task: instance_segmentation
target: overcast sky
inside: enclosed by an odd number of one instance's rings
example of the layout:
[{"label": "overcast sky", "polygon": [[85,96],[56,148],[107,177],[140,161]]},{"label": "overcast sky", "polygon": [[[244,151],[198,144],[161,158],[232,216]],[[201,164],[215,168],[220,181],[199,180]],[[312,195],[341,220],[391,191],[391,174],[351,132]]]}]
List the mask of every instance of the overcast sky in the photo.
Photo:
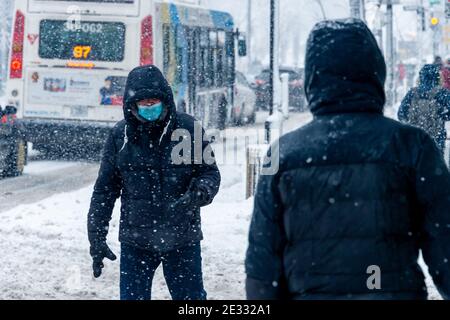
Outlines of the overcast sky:
[{"label": "overcast sky", "polygon": [[[280,0],[280,17],[281,49],[282,47],[281,59],[287,64],[302,64],[303,56],[293,52],[303,52],[307,37],[314,24],[323,19],[320,7],[315,0]],[[257,53],[256,58],[266,63],[268,58],[269,16],[269,0],[253,0],[252,20],[253,34],[253,52]],[[247,0],[206,0],[210,7],[215,9],[224,10],[232,13],[235,19],[236,24],[245,30],[247,23]],[[322,0],[325,12],[327,18],[340,18],[349,16],[348,0]]]},{"label": "overcast sky", "polygon": [[[280,0],[281,32],[281,58],[284,64],[303,65],[305,44],[308,35],[315,23],[323,19],[320,7],[315,0]],[[252,20],[254,32],[253,35],[253,51],[257,59],[264,63],[268,62],[269,11],[269,0],[253,0]],[[403,4],[415,4],[418,0],[402,0],[402,5],[395,7],[395,20],[394,27],[397,39],[410,40],[415,38],[417,28],[416,24],[417,18],[415,13],[403,11]],[[212,8],[228,11],[233,14],[236,23],[240,28],[245,30],[247,23],[246,12],[247,14],[247,0],[205,0],[202,2]],[[327,19],[344,18],[350,15],[349,0],[322,0],[326,17]],[[375,7],[369,4],[367,7],[367,16],[369,25],[373,24],[374,20]]]},{"label": "overcast sky", "polygon": [[[317,0],[280,0],[281,9],[280,14],[280,36],[281,60],[283,64],[296,65],[303,65],[305,45],[307,37],[314,24],[324,18]],[[252,51],[256,59],[264,64],[268,64],[269,30],[269,8],[270,0],[252,0],[253,5],[252,16],[253,35],[252,40]],[[414,12],[403,12],[403,4],[415,4],[420,0],[402,0],[402,5],[395,6],[395,22],[394,26],[397,38],[403,40],[415,40],[417,16]],[[246,30],[247,22],[247,0],[202,0],[203,5],[211,8],[230,12],[234,16],[236,24],[241,30]],[[348,17],[350,12],[349,7],[349,0],[322,0],[326,18],[331,19]],[[375,6],[367,5],[367,15],[369,27],[374,21]],[[431,37],[425,36],[422,42],[425,48],[431,48]],[[245,68],[245,64],[239,63],[238,67]],[[0,0],[2,4],[6,0]],[[370,4],[371,0],[366,0]]]}]

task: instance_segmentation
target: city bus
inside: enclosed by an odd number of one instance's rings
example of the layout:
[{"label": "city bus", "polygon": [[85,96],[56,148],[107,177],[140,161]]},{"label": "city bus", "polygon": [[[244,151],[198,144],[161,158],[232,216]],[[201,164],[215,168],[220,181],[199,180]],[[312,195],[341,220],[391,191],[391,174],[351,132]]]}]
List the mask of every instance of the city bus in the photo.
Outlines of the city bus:
[{"label": "city bus", "polygon": [[101,146],[112,126],[123,118],[122,104],[127,74],[136,66],[154,64],[162,70],[172,86],[178,110],[194,115],[206,128],[223,129],[231,117],[234,90],[236,58],[246,54],[245,39],[235,28],[233,18],[229,13],[212,10],[200,6],[196,1],[108,0],[21,0],[15,2],[12,31],[12,40],[6,94],[7,103],[17,109],[17,116],[25,141],[33,143],[33,149],[44,152],[77,148]]}]

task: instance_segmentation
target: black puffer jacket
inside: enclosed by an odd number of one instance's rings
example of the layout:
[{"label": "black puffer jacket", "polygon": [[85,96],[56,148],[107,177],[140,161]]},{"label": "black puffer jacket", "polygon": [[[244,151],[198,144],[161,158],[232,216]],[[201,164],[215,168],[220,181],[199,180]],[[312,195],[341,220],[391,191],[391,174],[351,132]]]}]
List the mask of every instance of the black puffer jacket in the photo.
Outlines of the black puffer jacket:
[{"label": "black puffer jacket", "polygon": [[[209,143],[203,140],[205,132],[192,116],[176,112],[171,88],[159,70],[153,66],[138,67],[130,73],[126,88],[124,108],[125,119],[115,126],[106,144],[99,174],[92,198],[88,219],[88,229],[90,241],[102,241],[106,239],[108,227],[115,201],[121,195],[121,212],[120,241],[141,248],[161,252],[166,252],[202,240],[200,207],[188,212],[177,212],[170,206],[185,193],[193,179],[207,190],[207,196],[202,206],[210,204],[219,190],[220,174],[213,158],[213,154]],[[166,121],[154,125],[145,125],[139,122],[132,112],[136,102],[148,98],[160,98],[169,111]],[[179,164],[173,162],[172,154],[188,156],[188,161]],[[202,158],[203,155],[211,155],[210,159]],[[186,154],[180,151],[184,145]]]},{"label": "black puffer jacket", "polygon": [[[438,108],[438,112],[436,114],[432,112],[425,113],[431,123],[435,122],[439,125],[439,129],[437,135],[433,137],[441,152],[444,153],[445,149],[445,144],[447,136],[445,121],[450,121],[450,91],[442,87],[440,83],[441,69],[438,65],[425,65],[420,72],[419,79],[419,84],[417,88],[411,89],[403,100],[399,108],[398,115],[399,120],[406,123],[410,123],[410,114],[415,112],[414,108],[419,108],[415,103],[415,99],[421,98],[429,101],[429,105],[433,105]],[[426,127],[429,123],[424,123],[421,127]],[[436,103],[432,104],[434,98]],[[434,115],[438,117],[433,117]]]},{"label": "black puffer jacket", "polygon": [[[272,176],[262,176],[258,186],[250,234],[246,263],[248,299],[425,299],[427,295],[422,272],[417,262],[421,248],[437,288],[445,298],[450,298],[450,174],[433,140],[421,130],[394,121],[383,116],[385,97],[383,90],[386,69],[383,57],[372,34],[360,20],[351,20],[322,22],[315,27],[309,39],[306,58],[306,92],[314,118],[311,123],[281,138],[279,142],[280,166],[278,173]],[[372,270],[373,266],[381,268],[381,289],[370,290]]]}]

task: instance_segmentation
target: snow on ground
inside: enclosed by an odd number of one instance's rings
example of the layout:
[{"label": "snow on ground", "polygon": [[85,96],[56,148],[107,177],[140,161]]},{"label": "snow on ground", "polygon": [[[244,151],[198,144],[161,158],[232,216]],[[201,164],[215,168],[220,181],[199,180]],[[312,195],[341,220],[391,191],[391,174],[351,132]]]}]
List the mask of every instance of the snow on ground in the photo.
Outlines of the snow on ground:
[{"label": "snow on ground", "polygon": [[29,160],[24,170],[24,174],[29,175],[41,175],[46,174],[50,172],[69,168],[75,166],[79,164],[79,162],[59,161],[53,161],[37,160],[40,156],[39,152],[33,149],[32,143],[28,143],[28,154]]},{"label": "snow on ground", "polygon": [[[119,299],[119,262],[106,261],[106,267],[101,279],[93,279],[86,232],[86,220],[92,188],[90,186],[74,192],[57,194],[31,205],[21,205],[6,212],[0,213],[0,252],[2,252],[2,277],[0,299]],[[219,161],[223,180],[221,191],[213,204],[202,211],[205,240],[202,242],[205,286],[210,298],[214,300],[231,299],[245,299],[244,284],[244,261],[247,244],[247,236],[253,204],[251,200],[244,200],[245,181],[244,176],[245,168],[244,137],[249,134],[255,134],[255,128],[248,129],[230,129],[226,132],[236,137],[238,154],[235,162]],[[109,238],[109,242],[116,255],[120,255],[120,246],[118,240],[119,202],[114,211]],[[170,299],[160,268],[154,280],[153,299]],[[293,129],[311,120],[310,114],[294,114],[287,123],[287,129]],[[218,157],[224,159],[224,151],[228,153],[234,149],[234,145],[223,146],[219,144],[214,147]],[[439,296],[428,278],[428,285],[431,290],[431,298],[438,300]],[[37,167],[42,166],[39,170],[46,170],[46,166],[53,166],[53,164],[39,163],[27,170],[35,171]],[[256,134],[263,136],[262,125],[258,125]]]},{"label": "snow on ground", "polygon": [[52,161],[51,161],[30,161],[24,170],[24,174],[29,175],[41,175],[46,174],[52,171],[55,171],[69,168],[74,166],[78,164],[77,162]]},{"label": "snow on ground", "polygon": [[[74,192],[58,194],[39,202],[29,205],[22,205],[0,214],[0,249],[4,254],[2,266],[4,274],[9,275],[1,285],[0,299],[117,299],[119,295],[119,263],[107,261],[103,276],[99,279],[93,279],[86,232],[86,220],[92,188],[90,186]],[[244,137],[248,135],[262,137],[264,133],[261,125],[254,128],[228,129],[226,134],[237,138],[237,142],[225,145],[219,144],[215,147],[221,170],[223,180],[221,190],[213,205],[204,209],[202,213],[205,238],[203,242],[203,254],[205,286],[210,299],[244,299],[244,261],[247,244],[247,236],[252,210],[252,200],[244,200],[245,182],[244,178],[245,166]],[[114,252],[119,256],[120,246],[117,240],[120,203],[117,203],[114,211],[109,238],[109,242]],[[170,299],[161,271],[158,270],[154,283],[153,298],[158,299]],[[31,162],[27,172],[41,173],[52,169],[53,163],[40,162],[36,163]],[[310,119],[309,115],[294,115],[289,123],[295,128]],[[235,148],[238,152],[235,158],[233,154]]]},{"label": "snow on ground", "polygon": [[[75,192],[55,195],[37,204],[21,206],[0,215],[0,249],[3,253],[2,262],[2,273],[9,276],[2,278],[0,299],[118,299],[119,263],[107,261],[103,277],[95,281],[91,275],[91,261],[88,250],[89,246],[86,234],[86,219],[92,187],[88,187]],[[224,190],[214,204],[203,211],[205,239],[203,246],[205,284],[211,299],[229,299],[244,298],[243,283],[244,276],[243,263],[245,251],[246,235],[248,228],[252,203],[242,199],[230,203],[229,198],[235,198],[241,187],[237,184]],[[109,241],[114,252],[120,254],[118,239],[119,202],[114,213]],[[170,299],[160,271],[154,282],[154,299]],[[234,172],[225,172],[225,176],[232,176]]]}]

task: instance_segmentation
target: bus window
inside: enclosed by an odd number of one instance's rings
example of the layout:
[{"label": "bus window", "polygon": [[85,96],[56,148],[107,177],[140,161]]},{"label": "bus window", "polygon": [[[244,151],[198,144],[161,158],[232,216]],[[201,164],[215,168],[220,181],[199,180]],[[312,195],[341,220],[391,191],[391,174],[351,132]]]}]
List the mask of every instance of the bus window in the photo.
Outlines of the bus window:
[{"label": "bus window", "polygon": [[170,61],[170,40],[171,42],[170,35],[171,35],[170,30],[170,25],[164,23],[163,28],[163,73],[167,76],[169,71]]},{"label": "bus window", "polygon": [[188,60],[189,80],[193,85],[197,85],[200,73],[199,70],[199,60],[200,62],[199,55],[199,36],[197,28],[190,28],[186,27],[185,31],[187,35],[188,47]]},{"label": "bus window", "polygon": [[187,64],[188,52],[186,52],[188,43],[188,39],[187,38],[189,30],[186,26],[177,26],[175,38],[176,40],[175,53],[177,58],[176,61],[176,79],[178,83],[184,83],[188,80],[183,78],[189,68]]},{"label": "bus window", "polygon": [[226,62],[225,47],[225,32],[221,30],[219,31],[218,32],[218,41],[217,56],[216,81],[216,85],[221,87],[224,86],[226,77],[225,72],[225,68],[227,61]]},{"label": "bus window", "polygon": [[200,35],[201,33],[200,28],[196,28],[194,33],[195,41],[195,49],[194,47],[195,55],[195,84],[198,85],[200,84],[201,75],[202,71],[201,64],[202,59],[201,52],[200,39]]},{"label": "bus window", "polygon": [[209,39],[208,30],[204,29],[202,29],[200,33],[200,55],[201,59],[200,64],[201,64],[200,69],[200,86],[203,87],[208,87],[209,85],[210,70],[209,65],[210,65],[209,50]]},{"label": "bus window", "polygon": [[225,66],[226,70],[227,78],[227,83],[229,86],[233,85],[234,81],[235,73],[235,55],[234,51],[235,49],[234,38],[234,34],[231,32],[227,32],[226,35],[226,52],[225,56],[227,61]]},{"label": "bus window", "polygon": [[213,30],[212,29],[209,33],[210,45],[209,51],[210,61],[210,69],[209,71],[211,76],[209,80],[210,80],[210,85],[213,86],[217,86],[217,35],[217,31]]},{"label": "bus window", "polygon": [[226,35],[225,31],[221,30],[219,30],[218,33],[218,40],[219,46],[224,47],[225,47],[226,39]]},{"label": "bus window", "polygon": [[90,22],[86,21],[78,22],[73,22],[62,20],[42,20],[40,23],[40,31],[39,56],[44,59],[83,60],[118,62],[124,60],[125,34],[125,24],[117,22]]},{"label": "bus window", "polygon": [[209,32],[209,36],[211,47],[215,48],[216,46],[217,48],[218,36],[217,32],[216,30],[212,30]]}]

